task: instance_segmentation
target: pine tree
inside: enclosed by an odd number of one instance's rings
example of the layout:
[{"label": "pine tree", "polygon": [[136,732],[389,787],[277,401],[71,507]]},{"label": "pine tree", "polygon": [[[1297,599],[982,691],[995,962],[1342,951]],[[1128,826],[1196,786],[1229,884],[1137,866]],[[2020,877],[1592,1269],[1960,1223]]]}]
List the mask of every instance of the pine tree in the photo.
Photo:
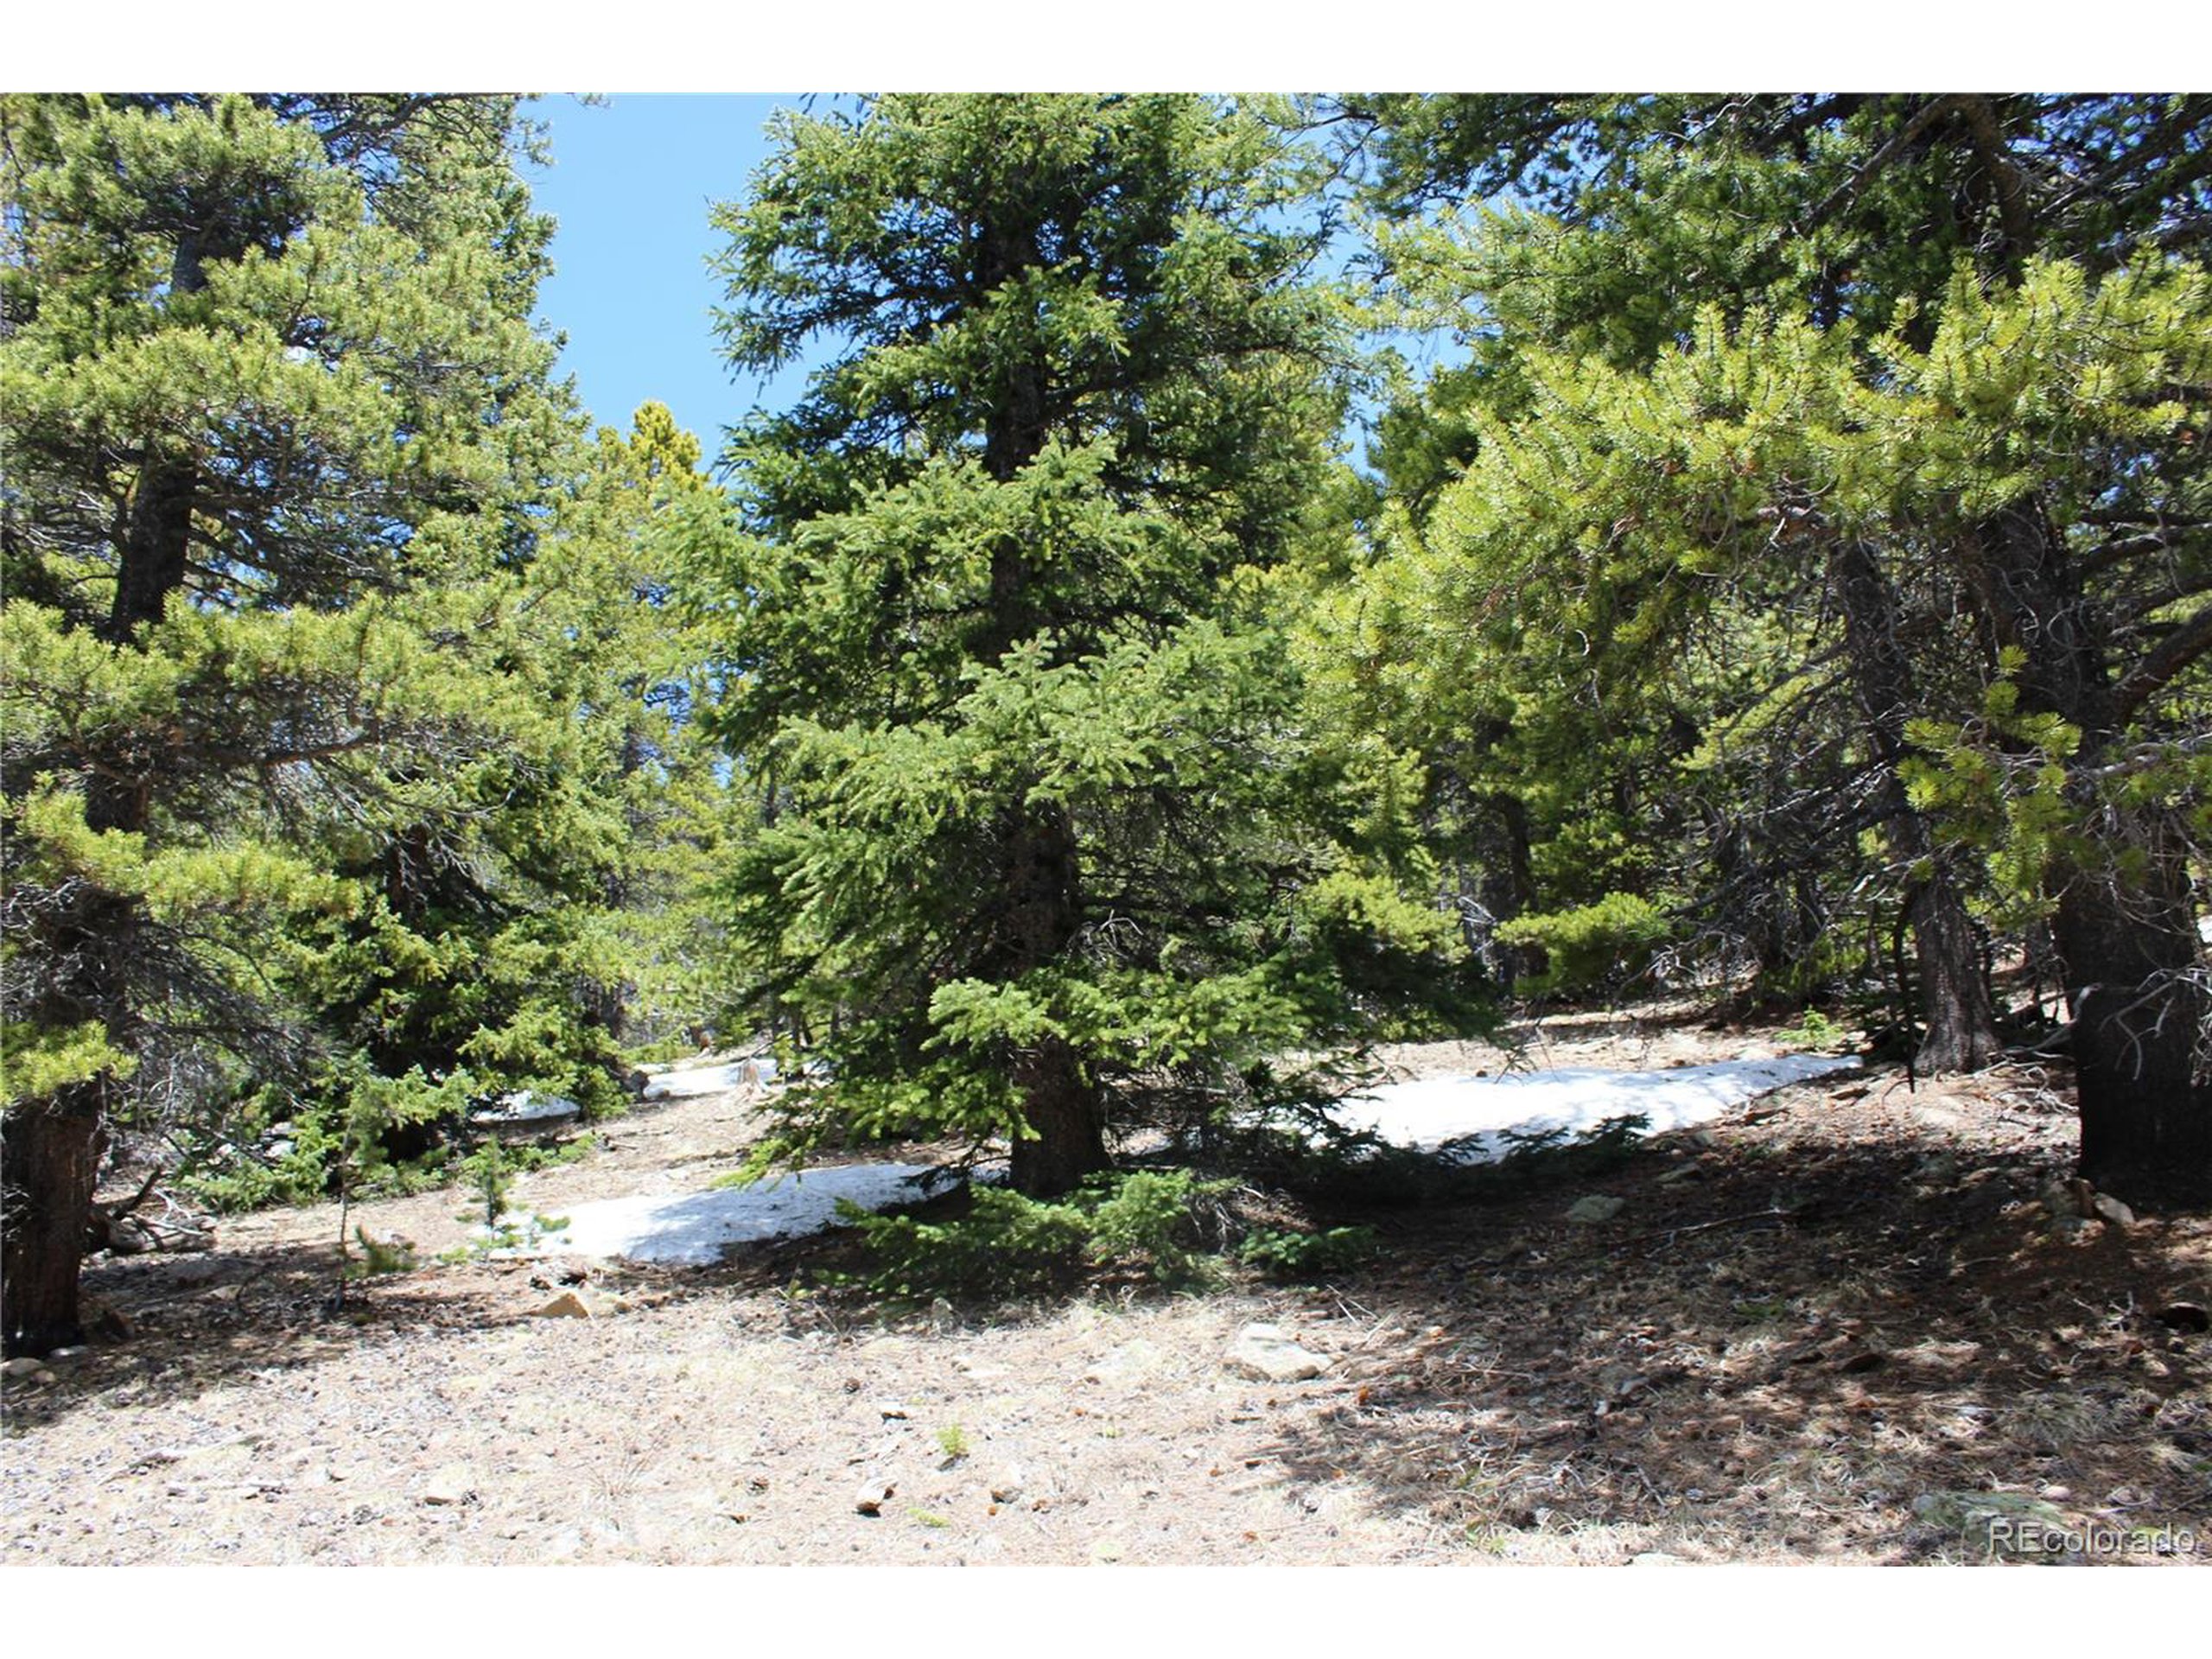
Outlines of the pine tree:
[{"label": "pine tree", "polygon": [[732,363],[757,370],[826,353],[795,410],[754,420],[732,447],[741,507],[727,526],[702,513],[692,537],[719,643],[717,725],[763,818],[728,881],[728,918],[754,1014],[810,1037],[829,1065],[801,1095],[800,1139],[829,1125],[1007,1137],[1019,1190],[1056,1194],[1107,1165],[1111,1108],[1146,1088],[1220,1092],[1274,1049],[1325,1041],[1371,1019],[1392,963],[1448,949],[1446,923],[1419,898],[1420,862],[1352,772],[1306,734],[1270,584],[1322,472],[1339,404],[1327,378],[1338,350],[1326,299],[1300,279],[1316,249],[1287,217],[1273,134],[1243,113],[1196,98],[882,98],[820,119],[785,116],[749,200],[723,209]]},{"label": "pine tree", "polygon": [[[10,98],[0,110],[10,207],[0,359],[3,579],[6,917],[5,1334],[10,1353],[70,1339],[88,1205],[111,1129],[213,1110],[257,1077],[350,1066],[322,1015],[353,995],[379,1020],[378,986],[390,977],[466,969],[457,936],[417,925],[430,909],[483,901],[510,928],[533,907],[505,872],[533,866],[553,890],[597,811],[577,763],[588,740],[517,670],[544,647],[524,586],[549,525],[543,504],[573,456],[574,418],[546,381],[552,350],[528,322],[548,232],[514,174],[515,105],[498,99]],[[424,1099],[453,1082],[413,1069]]]}]

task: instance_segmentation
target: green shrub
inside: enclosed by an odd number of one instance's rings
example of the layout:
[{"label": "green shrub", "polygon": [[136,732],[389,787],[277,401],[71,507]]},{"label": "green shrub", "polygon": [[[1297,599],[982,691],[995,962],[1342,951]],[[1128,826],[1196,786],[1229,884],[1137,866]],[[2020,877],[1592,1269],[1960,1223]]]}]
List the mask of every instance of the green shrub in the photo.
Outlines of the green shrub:
[{"label": "green shrub", "polygon": [[899,1215],[876,1216],[845,1202],[839,1205],[840,1218],[860,1230],[875,1264],[860,1281],[878,1294],[918,1300],[939,1295],[972,1299],[995,1299],[1028,1294],[1070,1282],[1085,1262],[1141,1267],[1163,1284],[1185,1285],[1204,1278],[1209,1262],[1199,1211],[1227,1188],[1228,1182],[1201,1182],[1189,1171],[1142,1171],[1096,1178],[1062,1201],[1038,1201],[998,1187],[976,1187],[966,1214],[939,1220]]},{"label": "green shrub", "polygon": [[1626,893],[1610,893],[1594,904],[1569,910],[1518,917],[1499,925],[1496,937],[1505,946],[1541,949],[1548,965],[1529,983],[1538,993],[1577,992],[1608,988],[1629,979],[1648,966],[1654,950],[1669,938],[1673,928],[1664,913],[1647,899]]},{"label": "green shrub", "polygon": [[1347,1226],[1313,1233],[1258,1228],[1241,1242],[1237,1253],[1241,1260],[1284,1280],[1306,1279],[1352,1268],[1373,1255],[1380,1240],[1374,1228],[1366,1226]]},{"label": "green shrub", "polygon": [[[242,1109],[233,1132],[238,1140],[187,1164],[177,1174],[176,1185],[200,1203],[220,1213],[239,1212],[280,1205],[302,1205],[318,1201],[327,1194],[342,1147],[341,1128],[335,1114],[300,1103],[291,1106],[289,1117],[274,1116],[267,1102],[258,1097]],[[274,1151],[262,1150],[259,1144],[272,1122],[284,1128]]]},{"label": "green shrub", "polygon": [[939,1295],[990,1299],[1039,1290],[1072,1274],[1090,1235],[1086,1217],[1069,1205],[1037,1202],[1001,1188],[977,1187],[967,1215],[939,1222],[901,1215],[874,1215],[844,1200],[837,1205],[840,1218],[860,1230],[875,1264],[862,1281],[879,1294],[919,1299]]},{"label": "green shrub", "polygon": [[501,1143],[496,1139],[487,1139],[456,1166],[456,1172],[481,1199],[484,1224],[488,1226],[496,1226],[507,1206],[507,1200],[516,1173]]},{"label": "green shrub", "polygon": [[1077,1198],[1077,1205],[1091,1205],[1090,1253],[1099,1262],[1126,1262],[1143,1265],[1156,1281],[1169,1285],[1189,1284],[1205,1277],[1208,1265],[1205,1229],[1198,1217],[1201,1206],[1218,1198],[1231,1184],[1200,1181],[1188,1170],[1141,1172],[1094,1179]]}]

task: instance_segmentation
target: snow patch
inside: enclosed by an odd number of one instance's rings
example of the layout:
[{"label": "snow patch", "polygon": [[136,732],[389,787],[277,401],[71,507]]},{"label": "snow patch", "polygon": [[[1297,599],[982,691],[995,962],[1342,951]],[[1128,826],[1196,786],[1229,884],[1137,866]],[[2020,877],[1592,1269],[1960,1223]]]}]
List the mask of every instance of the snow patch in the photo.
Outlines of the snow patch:
[{"label": "snow patch", "polygon": [[647,1101],[683,1098],[739,1090],[768,1083],[776,1077],[776,1063],[771,1058],[759,1058],[710,1065],[671,1070],[649,1077],[641,1096]]},{"label": "snow patch", "polygon": [[835,1224],[836,1202],[844,1198],[870,1211],[930,1197],[919,1179],[931,1172],[928,1166],[892,1164],[828,1167],[771,1177],[750,1186],[722,1188],[675,1197],[645,1196],[582,1205],[568,1211],[568,1227],[546,1236],[540,1250],[664,1265],[697,1266],[715,1264],[728,1246],[818,1232]]},{"label": "snow patch", "polygon": [[[1351,1127],[1370,1128],[1394,1145],[1434,1150],[1454,1141],[1452,1156],[1470,1162],[1491,1161],[1510,1149],[1505,1133],[1586,1132],[1616,1116],[1642,1115],[1653,1133],[1710,1122],[1731,1109],[1787,1084],[1858,1067],[1857,1059],[1801,1055],[1636,1072],[1577,1068],[1491,1077],[1454,1076],[1382,1085],[1337,1103],[1334,1114]],[[833,1224],[840,1198],[873,1211],[932,1196],[922,1182],[929,1166],[884,1163],[822,1168],[769,1178],[755,1185],[670,1197],[642,1196],[580,1205],[569,1213],[567,1227],[545,1236],[537,1250],[678,1266],[712,1265],[729,1246],[817,1232]],[[773,1063],[753,1061],[662,1074],[652,1081],[671,1098],[741,1087],[764,1077],[738,1074]]]},{"label": "snow patch", "polygon": [[540,1095],[527,1090],[502,1096],[494,1105],[470,1114],[471,1123],[486,1126],[556,1121],[577,1117],[582,1109],[576,1101],[556,1095]]},{"label": "snow patch", "polygon": [[1595,1129],[1608,1119],[1638,1114],[1649,1121],[1645,1134],[1681,1128],[1713,1121],[1731,1109],[1788,1084],[1859,1066],[1857,1059],[1796,1054],[1776,1058],[1738,1060],[1653,1071],[1621,1071],[1585,1067],[1486,1077],[1460,1075],[1382,1085],[1337,1103],[1332,1115],[1351,1128],[1371,1130],[1391,1144],[1430,1151],[1457,1141],[1452,1154],[1459,1161],[1488,1163],[1511,1151],[1508,1132],[1529,1135],[1560,1129],[1573,1136]]}]

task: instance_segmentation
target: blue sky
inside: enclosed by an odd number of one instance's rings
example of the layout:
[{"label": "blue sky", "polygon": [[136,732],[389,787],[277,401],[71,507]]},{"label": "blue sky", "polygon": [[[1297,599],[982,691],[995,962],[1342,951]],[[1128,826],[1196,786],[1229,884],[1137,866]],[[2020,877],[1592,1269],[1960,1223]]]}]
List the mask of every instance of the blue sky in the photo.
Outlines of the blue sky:
[{"label": "blue sky", "polygon": [[556,273],[540,289],[539,315],[549,328],[568,335],[560,372],[575,376],[581,398],[596,423],[626,428],[639,404],[656,397],[700,438],[710,460],[721,445],[721,431],[759,403],[781,404],[798,389],[797,371],[766,389],[749,373],[734,384],[710,333],[709,310],[723,298],[703,264],[721,241],[707,220],[711,203],[739,198],[767,149],[760,129],[778,105],[798,105],[797,96],[621,95],[594,107],[569,96],[540,99],[530,112],[550,127],[553,165],[525,170],[537,205],[560,222],[552,251]]}]

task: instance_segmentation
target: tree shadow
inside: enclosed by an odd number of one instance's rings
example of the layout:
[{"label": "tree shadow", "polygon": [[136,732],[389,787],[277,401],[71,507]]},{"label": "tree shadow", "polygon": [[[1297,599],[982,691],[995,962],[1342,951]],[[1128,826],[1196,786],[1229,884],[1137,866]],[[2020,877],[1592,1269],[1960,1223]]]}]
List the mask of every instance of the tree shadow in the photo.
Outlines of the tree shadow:
[{"label": "tree shadow", "polygon": [[1628,1203],[1616,1221],[1592,1228],[1562,1219],[1570,1188],[1538,1189],[1514,1200],[1393,1217],[1393,1258],[1313,1296],[1310,1310],[1352,1328],[1339,1396],[1292,1422],[1271,1452],[1303,1481],[1357,1477],[1392,1508],[1418,1511],[1484,1549],[1543,1554],[1543,1540],[1609,1528],[1684,1558],[1979,1559],[1989,1552],[1987,1528],[1949,1494],[2007,1492],[2038,1518],[2119,1529],[2201,1525],[2212,1509],[2212,1403],[2205,1337],[2159,1319],[2177,1299],[2204,1300],[2209,1228],[2190,1219],[2123,1227],[2055,1219],[2037,1193],[2066,1172],[2063,1153],[2033,1146],[1974,1151],[1936,1129],[1868,1141],[1800,1112],[1782,1134],[1732,1126],[1705,1150],[1681,1136],[1656,1143],[1599,1186]]}]

